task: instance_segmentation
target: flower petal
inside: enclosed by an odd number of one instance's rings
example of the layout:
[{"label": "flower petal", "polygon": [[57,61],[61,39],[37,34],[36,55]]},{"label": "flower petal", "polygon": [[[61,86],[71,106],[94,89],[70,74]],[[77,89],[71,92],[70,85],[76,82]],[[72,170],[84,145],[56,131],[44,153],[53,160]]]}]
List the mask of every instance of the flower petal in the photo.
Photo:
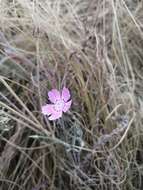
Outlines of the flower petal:
[{"label": "flower petal", "polygon": [[51,120],[55,120],[61,117],[62,115],[62,111],[54,111],[50,117],[47,119]]},{"label": "flower petal", "polygon": [[57,89],[52,89],[52,90],[48,92],[49,100],[53,103],[54,103],[61,98],[60,93]]},{"label": "flower petal", "polygon": [[66,102],[64,106],[62,111],[65,112],[67,112],[71,106],[72,102],[72,100],[71,100],[67,102]]},{"label": "flower petal", "polygon": [[54,112],[53,105],[52,104],[48,104],[44,106],[42,106],[42,113],[45,115],[50,115]]},{"label": "flower petal", "polygon": [[70,98],[70,93],[68,89],[69,88],[64,87],[62,91],[62,98],[66,103]]}]

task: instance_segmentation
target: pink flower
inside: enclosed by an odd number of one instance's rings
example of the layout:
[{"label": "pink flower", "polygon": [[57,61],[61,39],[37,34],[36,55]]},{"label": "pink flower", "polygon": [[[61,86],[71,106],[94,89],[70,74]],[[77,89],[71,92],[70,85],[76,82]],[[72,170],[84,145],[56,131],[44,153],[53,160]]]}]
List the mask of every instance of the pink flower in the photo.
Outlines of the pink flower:
[{"label": "pink flower", "polygon": [[61,93],[56,89],[52,89],[52,90],[48,92],[48,94],[49,100],[54,104],[49,104],[42,106],[42,112],[44,115],[48,115],[50,117],[47,119],[51,120],[55,120],[61,117],[63,112],[67,112],[71,106],[72,102],[72,100],[69,100],[71,96],[69,91],[68,88],[66,88],[64,87]]}]

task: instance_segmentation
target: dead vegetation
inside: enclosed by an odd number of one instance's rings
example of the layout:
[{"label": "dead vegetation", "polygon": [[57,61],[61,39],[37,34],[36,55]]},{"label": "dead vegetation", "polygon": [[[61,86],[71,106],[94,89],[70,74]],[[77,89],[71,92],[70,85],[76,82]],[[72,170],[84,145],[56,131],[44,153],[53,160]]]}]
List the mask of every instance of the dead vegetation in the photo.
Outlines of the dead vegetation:
[{"label": "dead vegetation", "polygon": [[[141,190],[143,186],[143,158],[142,154],[143,144],[142,140],[143,108],[143,52],[143,2],[139,0],[37,0],[1,0],[0,5],[0,103],[1,108],[0,117],[0,190],[78,190]],[[72,93],[73,105],[69,112],[64,115],[61,119],[51,123],[41,113],[41,106],[47,102],[47,91],[53,88],[62,88],[65,84]]]}]

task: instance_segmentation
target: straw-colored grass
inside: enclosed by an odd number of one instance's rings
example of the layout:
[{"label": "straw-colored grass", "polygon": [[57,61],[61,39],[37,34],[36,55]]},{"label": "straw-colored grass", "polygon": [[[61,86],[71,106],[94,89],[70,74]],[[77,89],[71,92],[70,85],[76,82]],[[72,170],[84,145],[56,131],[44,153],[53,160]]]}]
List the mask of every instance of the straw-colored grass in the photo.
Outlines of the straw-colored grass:
[{"label": "straw-colored grass", "polygon": [[[0,0],[0,7],[0,110],[0,190],[96,190],[143,190],[143,142],[142,138],[143,128],[143,17],[143,2],[139,0]],[[64,114],[62,118],[50,123],[41,113],[41,106],[47,102],[47,92],[53,88],[60,89],[66,85],[71,91],[73,103],[69,112]]]}]

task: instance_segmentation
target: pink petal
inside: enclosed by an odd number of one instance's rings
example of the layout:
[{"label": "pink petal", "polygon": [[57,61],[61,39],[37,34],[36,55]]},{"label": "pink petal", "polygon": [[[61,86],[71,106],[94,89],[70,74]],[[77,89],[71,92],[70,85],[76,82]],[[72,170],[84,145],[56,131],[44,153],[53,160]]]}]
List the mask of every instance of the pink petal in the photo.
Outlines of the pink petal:
[{"label": "pink petal", "polygon": [[57,89],[52,89],[52,90],[48,92],[49,100],[53,103],[54,103],[61,98],[60,93]]},{"label": "pink petal", "polygon": [[67,102],[66,102],[64,106],[62,111],[65,112],[67,112],[71,106],[72,102],[72,100],[71,100]]},{"label": "pink petal", "polygon": [[62,98],[66,103],[70,98],[70,93],[68,89],[69,88],[64,87],[62,91]]},{"label": "pink petal", "polygon": [[57,111],[59,112],[55,111],[54,111],[50,117],[47,119],[51,120],[55,120],[61,117],[62,115],[62,111]]},{"label": "pink petal", "polygon": [[44,106],[42,106],[42,113],[45,115],[49,115],[53,113],[54,109],[53,110],[53,105],[52,104],[48,104]]}]

